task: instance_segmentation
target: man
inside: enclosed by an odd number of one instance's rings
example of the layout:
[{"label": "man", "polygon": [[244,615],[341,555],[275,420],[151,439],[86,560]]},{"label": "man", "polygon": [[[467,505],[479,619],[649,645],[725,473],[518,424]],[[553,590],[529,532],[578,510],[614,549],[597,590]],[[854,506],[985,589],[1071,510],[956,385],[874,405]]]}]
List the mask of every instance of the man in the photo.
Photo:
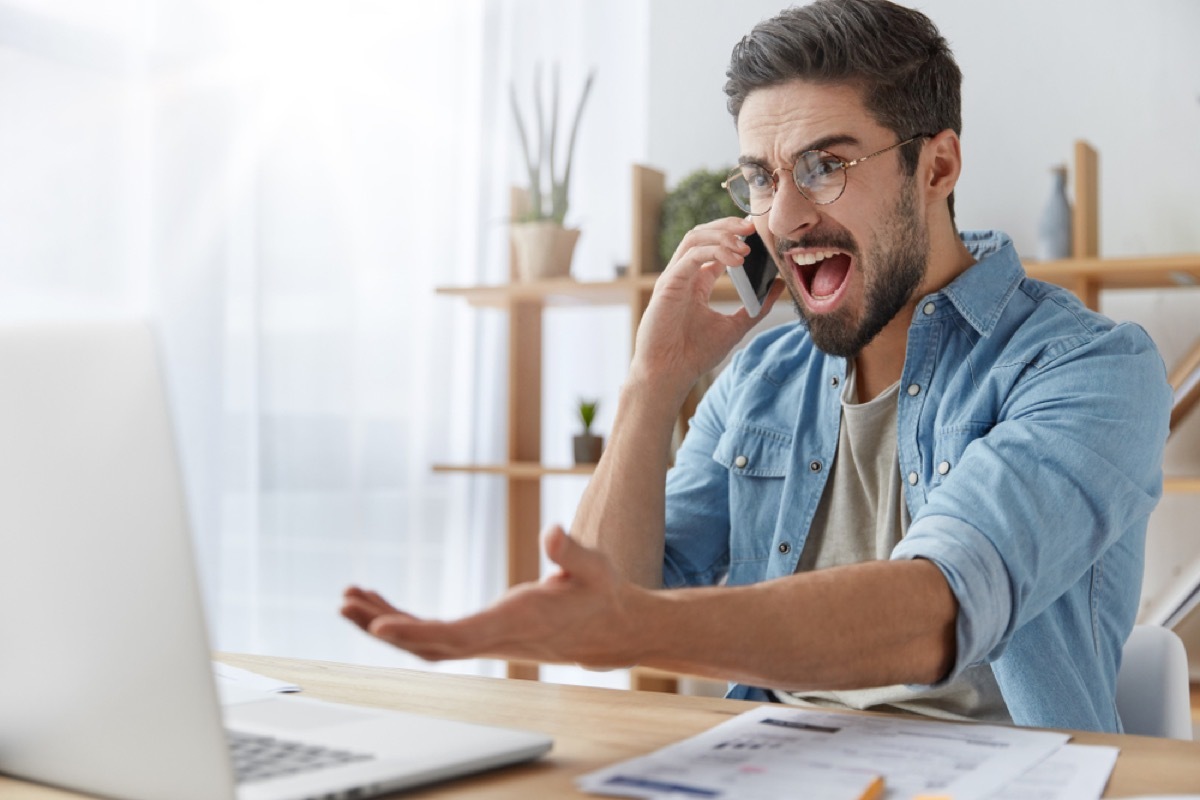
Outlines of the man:
[{"label": "man", "polygon": [[[959,71],[945,42],[925,16],[880,0],[820,0],[762,23],[734,49],[726,87],[742,153],[729,190],[750,216],[701,225],[686,236],[658,284],[639,331],[610,444],[581,503],[570,536],[552,527],[543,542],[560,573],[513,590],[488,610],[455,622],[426,622],[394,609],[376,594],[350,588],[342,613],[377,637],[430,659],[490,656],[609,667],[642,664],[734,681],[731,697],[915,711],[936,716],[1108,731],[1121,729],[1114,701],[1115,672],[1138,605],[1147,518],[1159,495],[1170,394],[1161,360],[1144,330],[1095,315],[1062,290],[1026,278],[1009,239],[999,232],[956,232],[951,195],[961,169]],[[801,321],[764,332],[736,355],[705,396],[666,481],[672,423],[692,382],[719,363],[754,324],[743,311],[727,316],[708,307],[712,288],[727,264],[740,264],[748,249],[739,237],[756,232],[772,250]]]}]

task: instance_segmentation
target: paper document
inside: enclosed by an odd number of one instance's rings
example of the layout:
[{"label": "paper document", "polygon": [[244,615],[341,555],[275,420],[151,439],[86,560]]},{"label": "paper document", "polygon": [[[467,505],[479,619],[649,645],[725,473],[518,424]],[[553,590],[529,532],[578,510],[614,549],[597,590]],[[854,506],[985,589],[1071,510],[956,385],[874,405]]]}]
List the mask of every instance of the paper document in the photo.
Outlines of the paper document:
[{"label": "paper document", "polygon": [[874,776],[883,776],[887,800],[906,800],[924,795],[952,797],[956,800],[990,800],[994,792],[1060,749],[1069,738],[1066,734],[1007,727],[841,714],[764,704],[696,736],[660,750],[580,777],[576,783],[583,791],[604,795],[643,798],[733,798],[754,800],[792,796],[846,798],[870,797],[868,789]]},{"label": "paper document", "polygon": [[218,691],[222,705],[231,705],[261,698],[263,694],[283,692],[301,692],[301,686],[277,680],[254,672],[213,661],[212,665]]},{"label": "paper document", "polygon": [[1101,797],[1119,753],[1116,747],[1067,744],[1044,760],[997,791],[987,796],[987,800],[1093,800]]}]

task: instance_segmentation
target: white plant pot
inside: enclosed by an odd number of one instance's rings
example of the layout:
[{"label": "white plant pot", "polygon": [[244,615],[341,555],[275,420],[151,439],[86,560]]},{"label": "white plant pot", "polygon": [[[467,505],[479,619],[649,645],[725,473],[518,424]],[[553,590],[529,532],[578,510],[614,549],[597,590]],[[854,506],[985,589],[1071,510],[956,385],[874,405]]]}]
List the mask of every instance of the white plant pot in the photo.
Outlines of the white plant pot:
[{"label": "white plant pot", "polygon": [[574,248],[580,235],[579,229],[568,229],[552,221],[513,223],[511,231],[518,276],[521,281],[533,281],[548,278],[569,277]]}]

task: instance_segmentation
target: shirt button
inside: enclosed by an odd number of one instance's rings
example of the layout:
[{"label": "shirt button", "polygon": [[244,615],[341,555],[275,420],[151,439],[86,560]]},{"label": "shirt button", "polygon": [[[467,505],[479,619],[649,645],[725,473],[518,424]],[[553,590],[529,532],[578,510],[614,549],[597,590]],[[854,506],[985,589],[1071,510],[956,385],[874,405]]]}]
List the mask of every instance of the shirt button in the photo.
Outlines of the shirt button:
[{"label": "shirt button", "polygon": [[948,461],[944,461],[938,464],[937,471],[940,475],[946,475],[950,470],[950,464]]},{"label": "shirt button", "polygon": [[914,383],[908,386],[907,393],[911,396],[915,396],[920,393],[921,389],[919,385]]},{"label": "shirt button", "polygon": [[736,457],[734,462],[735,466],[740,469],[746,467],[748,463],[748,458],[744,455],[740,455]]},{"label": "shirt button", "polygon": [[838,376],[833,376],[831,379],[831,386],[835,388],[839,386],[840,380]]},{"label": "shirt button", "polygon": [[813,473],[819,472],[822,468],[822,462],[815,460],[810,462],[809,467],[810,471],[815,472]]},{"label": "shirt button", "polygon": [[914,471],[909,473],[907,479],[910,485],[914,485],[915,486],[918,482],[919,478],[917,473]]},{"label": "shirt button", "polygon": [[922,310],[925,315],[932,315],[936,308],[935,304],[933,302],[929,302],[924,305]]},{"label": "shirt button", "polygon": [[791,545],[787,542],[783,542],[778,545],[778,549],[779,553],[785,555],[789,553],[791,549]]}]

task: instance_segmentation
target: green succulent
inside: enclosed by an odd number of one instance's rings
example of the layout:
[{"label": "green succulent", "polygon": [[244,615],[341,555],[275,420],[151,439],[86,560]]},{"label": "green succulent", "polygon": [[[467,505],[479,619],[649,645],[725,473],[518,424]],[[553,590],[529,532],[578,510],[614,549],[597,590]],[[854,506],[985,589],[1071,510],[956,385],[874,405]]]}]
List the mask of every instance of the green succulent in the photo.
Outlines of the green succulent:
[{"label": "green succulent", "polygon": [[590,428],[594,421],[599,402],[598,400],[580,400],[579,405],[579,414],[584,427],[584,434],[590,434]]},{"label": "green succulent", "polygon": [[668,263],[685,234],[697,225],[724,217],[744,215],[721,184],[731,171],[731,167],[720,171],[696,170],[682,179],[663,201],[660,221],[658,242],[659,246],[660,268]]}]

